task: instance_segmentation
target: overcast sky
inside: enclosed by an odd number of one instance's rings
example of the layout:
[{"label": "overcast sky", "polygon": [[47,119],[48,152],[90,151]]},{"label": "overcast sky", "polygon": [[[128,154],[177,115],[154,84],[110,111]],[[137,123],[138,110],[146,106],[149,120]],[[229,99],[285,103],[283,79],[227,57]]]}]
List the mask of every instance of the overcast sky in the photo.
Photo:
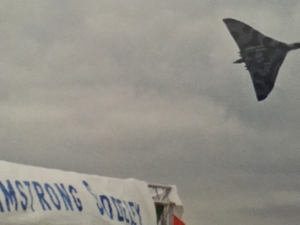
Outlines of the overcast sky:
[{"label": "overcast sky", "polygon": [[185,209],[184,220],[187,225],[252,225],[256,224],[275,225],[296,225],[300,219],[300,100],[299,51],[290,52],[281,68],[273,91],[265,101],[257,102],[249,74],[242,65],[231,64],[238,58],[238,49],[222,20],[228,17],[243,21],[265,34],[281,41],[289,43],[300,40],[300,4],[298,0],[250,0],[246,1],[230,0],[159,0],[155,1],[85,0],[42,0],[38,1],[0,0],[0,154],[2,160],[38,166],[120,178],[134,177],[151,183],[176,184]]}]

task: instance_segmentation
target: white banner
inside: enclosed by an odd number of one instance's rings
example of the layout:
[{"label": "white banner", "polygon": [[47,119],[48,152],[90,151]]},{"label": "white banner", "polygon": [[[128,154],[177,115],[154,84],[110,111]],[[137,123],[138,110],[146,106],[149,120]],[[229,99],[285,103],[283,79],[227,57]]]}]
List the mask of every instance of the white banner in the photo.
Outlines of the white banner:
[{"label": "white banner", "polygon": [[96,176],[43,168],[22,165],[0,161],[0,224],[13,225],[37,224],[58,225],[68,224],[77,225],[120,225],[124,224],[129,225],[156,225],[156,216],[154,204],[146,182],[134,179],[120,179]]}]

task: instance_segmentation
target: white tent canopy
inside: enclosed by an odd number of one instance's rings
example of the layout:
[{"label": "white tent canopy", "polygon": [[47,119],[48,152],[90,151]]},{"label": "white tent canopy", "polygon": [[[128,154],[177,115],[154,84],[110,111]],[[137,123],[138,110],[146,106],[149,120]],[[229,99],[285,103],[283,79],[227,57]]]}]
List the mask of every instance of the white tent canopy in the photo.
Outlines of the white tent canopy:
[{"label": "white tent canopy", "polygon": [[135,179],[120,179],[68,172],[58,170],[41,168],[16,164],[3,161],[0,161],[0,224],[11,225],[39,224],[57,225],[70,224],[75,225],[80,224],[91,225],[98,224],[118,225],[122,224],[135,225],[152,225],[156,224],[156,216],[155,209],[152,197],[146,182]]}]

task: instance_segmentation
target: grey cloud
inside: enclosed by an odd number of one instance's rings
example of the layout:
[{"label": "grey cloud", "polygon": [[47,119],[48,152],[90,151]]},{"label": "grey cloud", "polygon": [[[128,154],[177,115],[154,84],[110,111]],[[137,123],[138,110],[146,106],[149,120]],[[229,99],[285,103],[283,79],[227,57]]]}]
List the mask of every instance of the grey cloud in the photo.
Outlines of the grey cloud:
[{"label": "grey cloud", "polygon": [[281,220],[272,213],[279,212],[286,221],[297,219],[298,202],[290,204],[286,198],[265,208],[270,201],[267,196],[279,192],[298,192],[299,130],[298,84],[297,71],[299,71],[297,60],[299,52],[295,52],[287,57],[280,71],[277,83],[272,94],[265,102],[257,103],[248,72],[242,66],[231,64],[238,56],[238,50],[221,20],[226,17],[233,17],[249,23],[268,35],[286,42],[298,41],[299,34],[298,21],[299,4],[295,1],[230,1],[158,1],[154,2],[86,1],[73,1],[35,1],[32,5],[18,1],[3,1],[0,7],[0,58],[0,125],[1,156],[3,160],[33,165],[115,177],[134,177],[154,183],[176,184],[186,209],[184,219],[187,224],[236,224],[243,220],[247,224],[281,224]]},{"label": "grey cloud", "polygon": [[260,209],[251,208],[238,210],[240,213],[247,214],[262,218],[264,219],[269,218],[273,218],[277,219],[286,224],[293,224],[298,221],[300,216],[299,215],[300,205],[298,204],[287,204],[285,205],[269,205]]}]

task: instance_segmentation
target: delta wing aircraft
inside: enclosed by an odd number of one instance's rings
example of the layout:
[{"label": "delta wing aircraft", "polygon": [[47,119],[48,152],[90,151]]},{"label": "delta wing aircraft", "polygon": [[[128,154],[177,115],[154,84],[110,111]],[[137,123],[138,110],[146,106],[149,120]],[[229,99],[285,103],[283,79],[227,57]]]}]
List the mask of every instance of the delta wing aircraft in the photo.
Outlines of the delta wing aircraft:
[{"label": "delta wing aircraft", "polygon": [[223,20],[227,27],[230,33],[238,46],[240,50],[240,58],[233,63],[245,63],[245,67],[250,73],[255,91],[258,102],[259,101],[265,100],[272,90],[274,86],[278,72],[288,52],[291,50],[300,49],[300,43],[287,44],[273,39],[264,35],[250,26],[244,23],[234,19],[227,18]]}]

